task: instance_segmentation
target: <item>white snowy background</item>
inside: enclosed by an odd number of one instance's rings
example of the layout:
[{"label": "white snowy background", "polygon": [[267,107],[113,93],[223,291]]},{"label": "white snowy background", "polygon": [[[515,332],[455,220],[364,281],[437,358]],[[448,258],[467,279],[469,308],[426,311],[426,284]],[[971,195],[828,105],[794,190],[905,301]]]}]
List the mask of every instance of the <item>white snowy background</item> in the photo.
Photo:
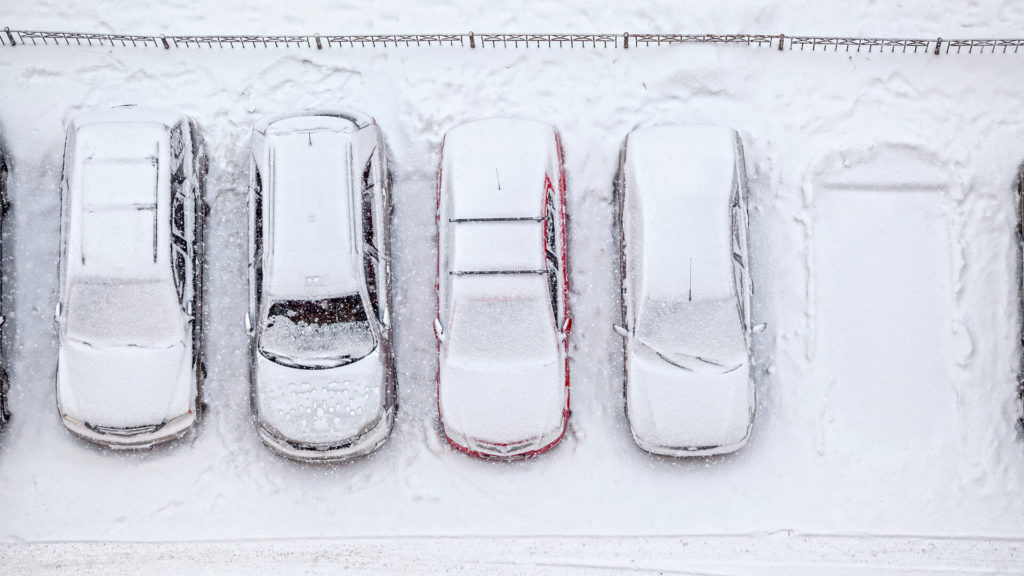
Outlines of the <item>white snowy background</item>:
[{"label": "white snowy background", "polygon": [[[1017,428],[1019,344],[1015,177],[1024,155],[1023,54],[850,53],[695,45],[645,48],[218,48],[0,47],[0,126],[11,160],[11,210],[4,231],[5,362],[10,373],[12,420],[0,436],[0,573],[97,573],[146,565],[154,572],[222,573],[259,567],[290,575],[349,566],[357,573],[488,573],[668,571],[728,573],[907,573],[1024,572],[1024,443]],[[298,108],[359,109],[375,116],[389,144],[395,188],[394,255],[399,412],[392,438],[373,456],[340,466],[306,466],[277,458],[260,444],[249,411],[245,314],[245,204],[250,128],[263,117]],[[59,183],[65,125],[73,113],[127,102],[172,108],[193,115],[205,134],[210,153],[206,418],[188,441],[144,453],[115,453],[75,440],[59,423],[54,392]],[[478,461],[455,452],[444,443],[436,417],[434,318],[434,198],[441,137],[457,123],[496,114],[541,119],[560,129],[566,160],[570,222],[572,405],[570,432],[558,448],[534,460],[509,464]],[[760,366],[757,415],[750,443],[735,455],[685,461],[648,456],[633,445],[623,411],[621,343],[610,327],[619,315],[612,181],[622,140],[634,126],[704,122],[736,127],[747,149],[756,319],[769,327],[755,342]],[[2,0],[0,26],[23,29],[160,34],[439,32],[731,32],[926,37],[1024,36],[1024,5],[1008,0],[980,2],[633,2],[628,4],[441,1],[423,5],[316,1],[292,4],[231,0],[215,4]]]}]

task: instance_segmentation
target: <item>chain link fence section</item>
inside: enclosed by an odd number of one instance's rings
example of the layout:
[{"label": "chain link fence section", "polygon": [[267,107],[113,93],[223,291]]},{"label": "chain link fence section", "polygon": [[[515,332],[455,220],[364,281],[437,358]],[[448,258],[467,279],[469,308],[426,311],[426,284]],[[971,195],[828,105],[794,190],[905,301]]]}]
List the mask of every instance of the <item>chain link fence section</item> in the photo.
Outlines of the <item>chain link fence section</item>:
[{"label": "chain link fence section", "polygon": [[962,49],[966,48],[967,53],[971,53],[977,48],[979,53],[984,53],[986,49],[989,49],[989,53],[994,53],[1001,47],[1000,53],[1007,53],[1011,47],[1016,54],[1020,48],[1024,48],[1024,39],[954,39],[945,42],[945,52],[950,54],[950,50],[955,49],[955,53],[960,53]]},{"label": "chain link fence section", "polygon": [[478,41],[482,47],[497,47],[500,43],[501,47],[519,47],[521,44],[526,47],[563,47],[567,44],[570,48],[578,46],[585,47],[618,47],[619,34],[517,34],[495,33],[476,34],[469,32],[471,48],[475,48]]},{"label": "chain link fence section", "polygon": [[974,39],[870,38],[815,36],[790,36],[783,34],[654,34],[625,32],[620,34],[581,34],[479,33],[421,34],[309,35],[161,35],[157,36],[14,30],[5,27],[0,35],[0,46],[23,46],[33,45],[123,47],[184,48],[295,48],[306,49],[444,46],[467,48],[553,48],[557,47],[620,48],[682,45],[687,44],[735,44],[794,51],[850,52],[931,53],[935,55],[957,53],[1024,53],[1024,39]]},{"label": "chain link fence section", "polygon": [[166,36],[160,36],[161,42],[167,49],[171,43],[175,47],[204,47],[211,48],[215,46],[222,48],[226,46],[233,48],[237,46],[242,48],[251,47],[311,47],[310,37],[305,36]]},{"label": "chain link fence section", "polygon": [[464,45],[467,35],[461,34],[406,34],[384,35],[333,35],[321,36],[317,33],[314,37],[318,49],[322,48],[323,44],[321,40],[325,41],[328,47],[357,47],[369,47],[430,46],[437,45],[460,46]]},{"label": "chain link fence section", "polygon": [[771,47],[776,40],[782,36],[773,35],[727,34],[723,35],[709,34],[689,35],[685,34],[635,34],[623,33],[624,45],[627,49],[631,40],[633,46],[647,46],[654,45],[659,46],[665,44],[741,44]]},{"label": "chain link fence section", "polygon": [[13,46],[18,44],[45,45],[110,46],[143,46],[158,47],[158,41],[156,37],[134,35],[57,32],[31,31],[15,31],[5,28],[5,33],[0,36],[0,44]]}]

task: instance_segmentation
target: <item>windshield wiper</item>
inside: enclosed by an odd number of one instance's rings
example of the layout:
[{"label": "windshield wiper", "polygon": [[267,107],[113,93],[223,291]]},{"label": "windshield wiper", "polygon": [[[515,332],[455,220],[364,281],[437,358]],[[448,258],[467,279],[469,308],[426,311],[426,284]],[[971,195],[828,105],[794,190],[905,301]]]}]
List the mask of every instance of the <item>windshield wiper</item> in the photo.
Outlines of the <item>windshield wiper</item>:
[{"label": "windshield wiper", "polygon": [[[717,374],[728,374],[742,367],[742,362],[730,367],[721,361],[709,359],[703,356],[681,352],[673,352],[672,356],[678,356],[720,369]],[[672,365],[690,372],[696,372],[700,370],[694,366],[682,363],[675,359],[670,357],[642,339],[636,337],[636,341],[653,352],[660,358]]]}]

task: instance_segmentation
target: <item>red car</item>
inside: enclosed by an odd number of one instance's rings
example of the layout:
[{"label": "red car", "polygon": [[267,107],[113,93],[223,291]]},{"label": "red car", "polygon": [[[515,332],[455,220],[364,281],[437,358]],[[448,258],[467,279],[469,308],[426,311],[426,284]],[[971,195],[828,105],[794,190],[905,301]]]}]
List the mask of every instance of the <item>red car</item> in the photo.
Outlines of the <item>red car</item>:
[{"label": "red car", "polygon": [[487,459],[516,459],[541,454],[556,445],[564,435],[570,413],[568,337],[572,322],[567,303],[566,188],[560,143],[556,129],[544,123],[514,119],[488,119],[460,125],[446,133],[438,184],[437,213],[438,240],[437,315],[434,326],[439,352],[438,389],[439,417],[449,444],[465,453]]}]

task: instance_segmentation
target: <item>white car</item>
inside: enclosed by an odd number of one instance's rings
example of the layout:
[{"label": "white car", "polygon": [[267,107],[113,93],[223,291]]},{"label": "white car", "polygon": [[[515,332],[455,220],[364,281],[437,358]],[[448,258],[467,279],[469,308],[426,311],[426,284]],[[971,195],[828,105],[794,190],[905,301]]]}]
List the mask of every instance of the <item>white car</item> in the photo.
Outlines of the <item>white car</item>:
[{"label": "white car", "polygon": [[748,272],[746,182],[742,145],[733,129],[705,126],[663,126],[636,130],[629,134],[622,151],[616,185],[621,248],[622,322],[614,330],[624,338],[626,411],[634,440],[644,451],[671,456],[711,455],[735,451],[746,443],[754,417],[755,393],[752,367],[750,305],[752,289]]},{"label": "white car", "polygon": [[371,117],[351,112],[310,112],[275,117],[259,124],[252,133],[249,205],[249,308],[245,324],[250,337],[252,407],[261,439],[272,451],[288,458],[307,461],[341,461],[369,453],[381,445],[389,436],[397,409],[391,321],[390,248],[391,187],[386,147],[380,130]]},{"label": "white car", "polygon": [[434,327],[439,349],[438,402],[440,420],[449,443],[458,450],[481,458],[508,459],[532,456],[549,450],[564,436],[569,416],[569,381],[568,336],[571,325],[567,299],[565,179],[558,133],[549,124],[515,119],[490,119],[467,123],[446,132],[438,184],[438,313]]},{"label": "white car", "polygon": [[153,109],[124,107],[78,115],[70,122],[67,133],[61,189],[61,238],[59,276],[60,293],[55,316],[58,331],[57,402],[64,425],[78,437],[115,448],[141,448],[178,438],[192,429],[201,411],[200,393],[205,371],[202,359],[202,300],[203,236],[206,205],[203,199],[206,160],[203,143],[195,122],[183,114]]}]

